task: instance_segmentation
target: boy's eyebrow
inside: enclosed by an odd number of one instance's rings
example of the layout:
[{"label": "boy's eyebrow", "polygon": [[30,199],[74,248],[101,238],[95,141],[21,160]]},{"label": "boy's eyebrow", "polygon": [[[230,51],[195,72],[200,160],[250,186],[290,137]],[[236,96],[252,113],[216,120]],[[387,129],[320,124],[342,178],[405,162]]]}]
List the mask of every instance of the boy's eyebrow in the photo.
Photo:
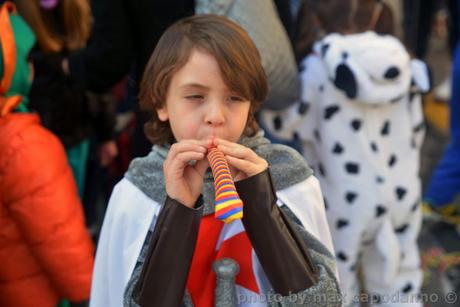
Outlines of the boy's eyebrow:
[{"label": "boy's eyebrow", "polygon": [[196,88],[204,90],[208,90],[210,88],[206,86],[198,83],[187,83],[189,84],[185,84],[179,87],[181,88],[185,88],[183,89],[190,88]]}]

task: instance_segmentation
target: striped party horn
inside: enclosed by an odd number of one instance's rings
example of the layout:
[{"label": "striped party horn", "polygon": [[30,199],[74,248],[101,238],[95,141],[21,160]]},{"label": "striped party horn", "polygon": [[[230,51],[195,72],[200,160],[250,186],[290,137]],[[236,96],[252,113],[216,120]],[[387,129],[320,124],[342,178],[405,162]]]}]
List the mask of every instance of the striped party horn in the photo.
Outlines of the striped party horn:
[{"label": "striped party horn", "polygon": [[214,179],[215,193],[215,217],[220,220],[226,223],[230,223],[234,220],[243,218],[243,204],[237,193],[229,168],[227,162],[223,153],[215,147],[211,147],[208,151],[207,157],[211,167]]}]

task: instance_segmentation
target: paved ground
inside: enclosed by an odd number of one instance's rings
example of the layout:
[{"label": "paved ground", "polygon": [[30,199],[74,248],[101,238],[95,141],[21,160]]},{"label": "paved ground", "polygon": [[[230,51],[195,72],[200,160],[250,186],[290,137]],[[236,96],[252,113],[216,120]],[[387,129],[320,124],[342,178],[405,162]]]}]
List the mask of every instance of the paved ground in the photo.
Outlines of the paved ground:
[{"label": "paved ground", "polygon": [[[419,239],[419,245],[421,250],[425,276],[424,289],[423,293],[430,298],[443,298],[450,293],[455,293],[460,296],[460,238],[458,230],[454,226],[438,221],[429,220],[425,219],[422,228]],[[427,133],[422,151],[422,164],[421,175],[425,185],[440,157],[445,144],[448,140],[448,136],[428,126]],[[450,306],[460,306],[460,297],[458,302],[449,304],[442,300],[437,302],[433,299],[428,299],[425,306],[433,307]],[[447,265],[452,262],[457,263],[456,265]]]},{"label": "paved ground", "polygon": [[[460,295],[460,268],[458,254],[460,250],[460,238],[455,228],[450,225],[442,223],[425,222],[419,241],[424,265],[425,280],[423,293],[427,295],[426,306],[434,307],[449,306],[460,306],[460,300],[459,296],[453,303],[445,301],[456,295]],[[458,265],[449,265],[449,262],[454,260],[454,254]]]}]

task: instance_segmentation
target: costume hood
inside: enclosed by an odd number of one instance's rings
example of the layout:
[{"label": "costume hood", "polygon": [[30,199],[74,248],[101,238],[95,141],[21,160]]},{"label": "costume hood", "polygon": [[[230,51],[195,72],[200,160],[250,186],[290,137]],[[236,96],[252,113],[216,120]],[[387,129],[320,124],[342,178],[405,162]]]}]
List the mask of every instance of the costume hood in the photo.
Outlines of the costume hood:
[{"label": "costume hood", "polygon": [[330,34],[315,44],[314,50],[322,59],[329,78],[338,91],[342,92],[350,99],[358,102],[372,105],[399,102],[409,91],[426,93],[430,88],[430,76],[427,66],[419,60],[411,60],[408,53],[400,41],[391,35],[380,35],[370,32],[348,35]]}]

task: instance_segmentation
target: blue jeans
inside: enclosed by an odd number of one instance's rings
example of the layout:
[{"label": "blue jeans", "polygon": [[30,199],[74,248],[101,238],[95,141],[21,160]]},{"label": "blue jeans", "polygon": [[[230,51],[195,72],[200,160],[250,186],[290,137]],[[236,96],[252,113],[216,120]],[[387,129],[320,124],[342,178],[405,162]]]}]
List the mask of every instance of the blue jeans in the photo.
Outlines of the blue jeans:
[{"label": "blue jeans", "polygon": [[425,198],[434,208],[452,203],[457,196],[460,195],[460,43],[457,43],[454,55],[452,79],[452,94],[450,102],[450,130],[451,140],[444,153],[443,157],[434,172],[429,185]]}]

